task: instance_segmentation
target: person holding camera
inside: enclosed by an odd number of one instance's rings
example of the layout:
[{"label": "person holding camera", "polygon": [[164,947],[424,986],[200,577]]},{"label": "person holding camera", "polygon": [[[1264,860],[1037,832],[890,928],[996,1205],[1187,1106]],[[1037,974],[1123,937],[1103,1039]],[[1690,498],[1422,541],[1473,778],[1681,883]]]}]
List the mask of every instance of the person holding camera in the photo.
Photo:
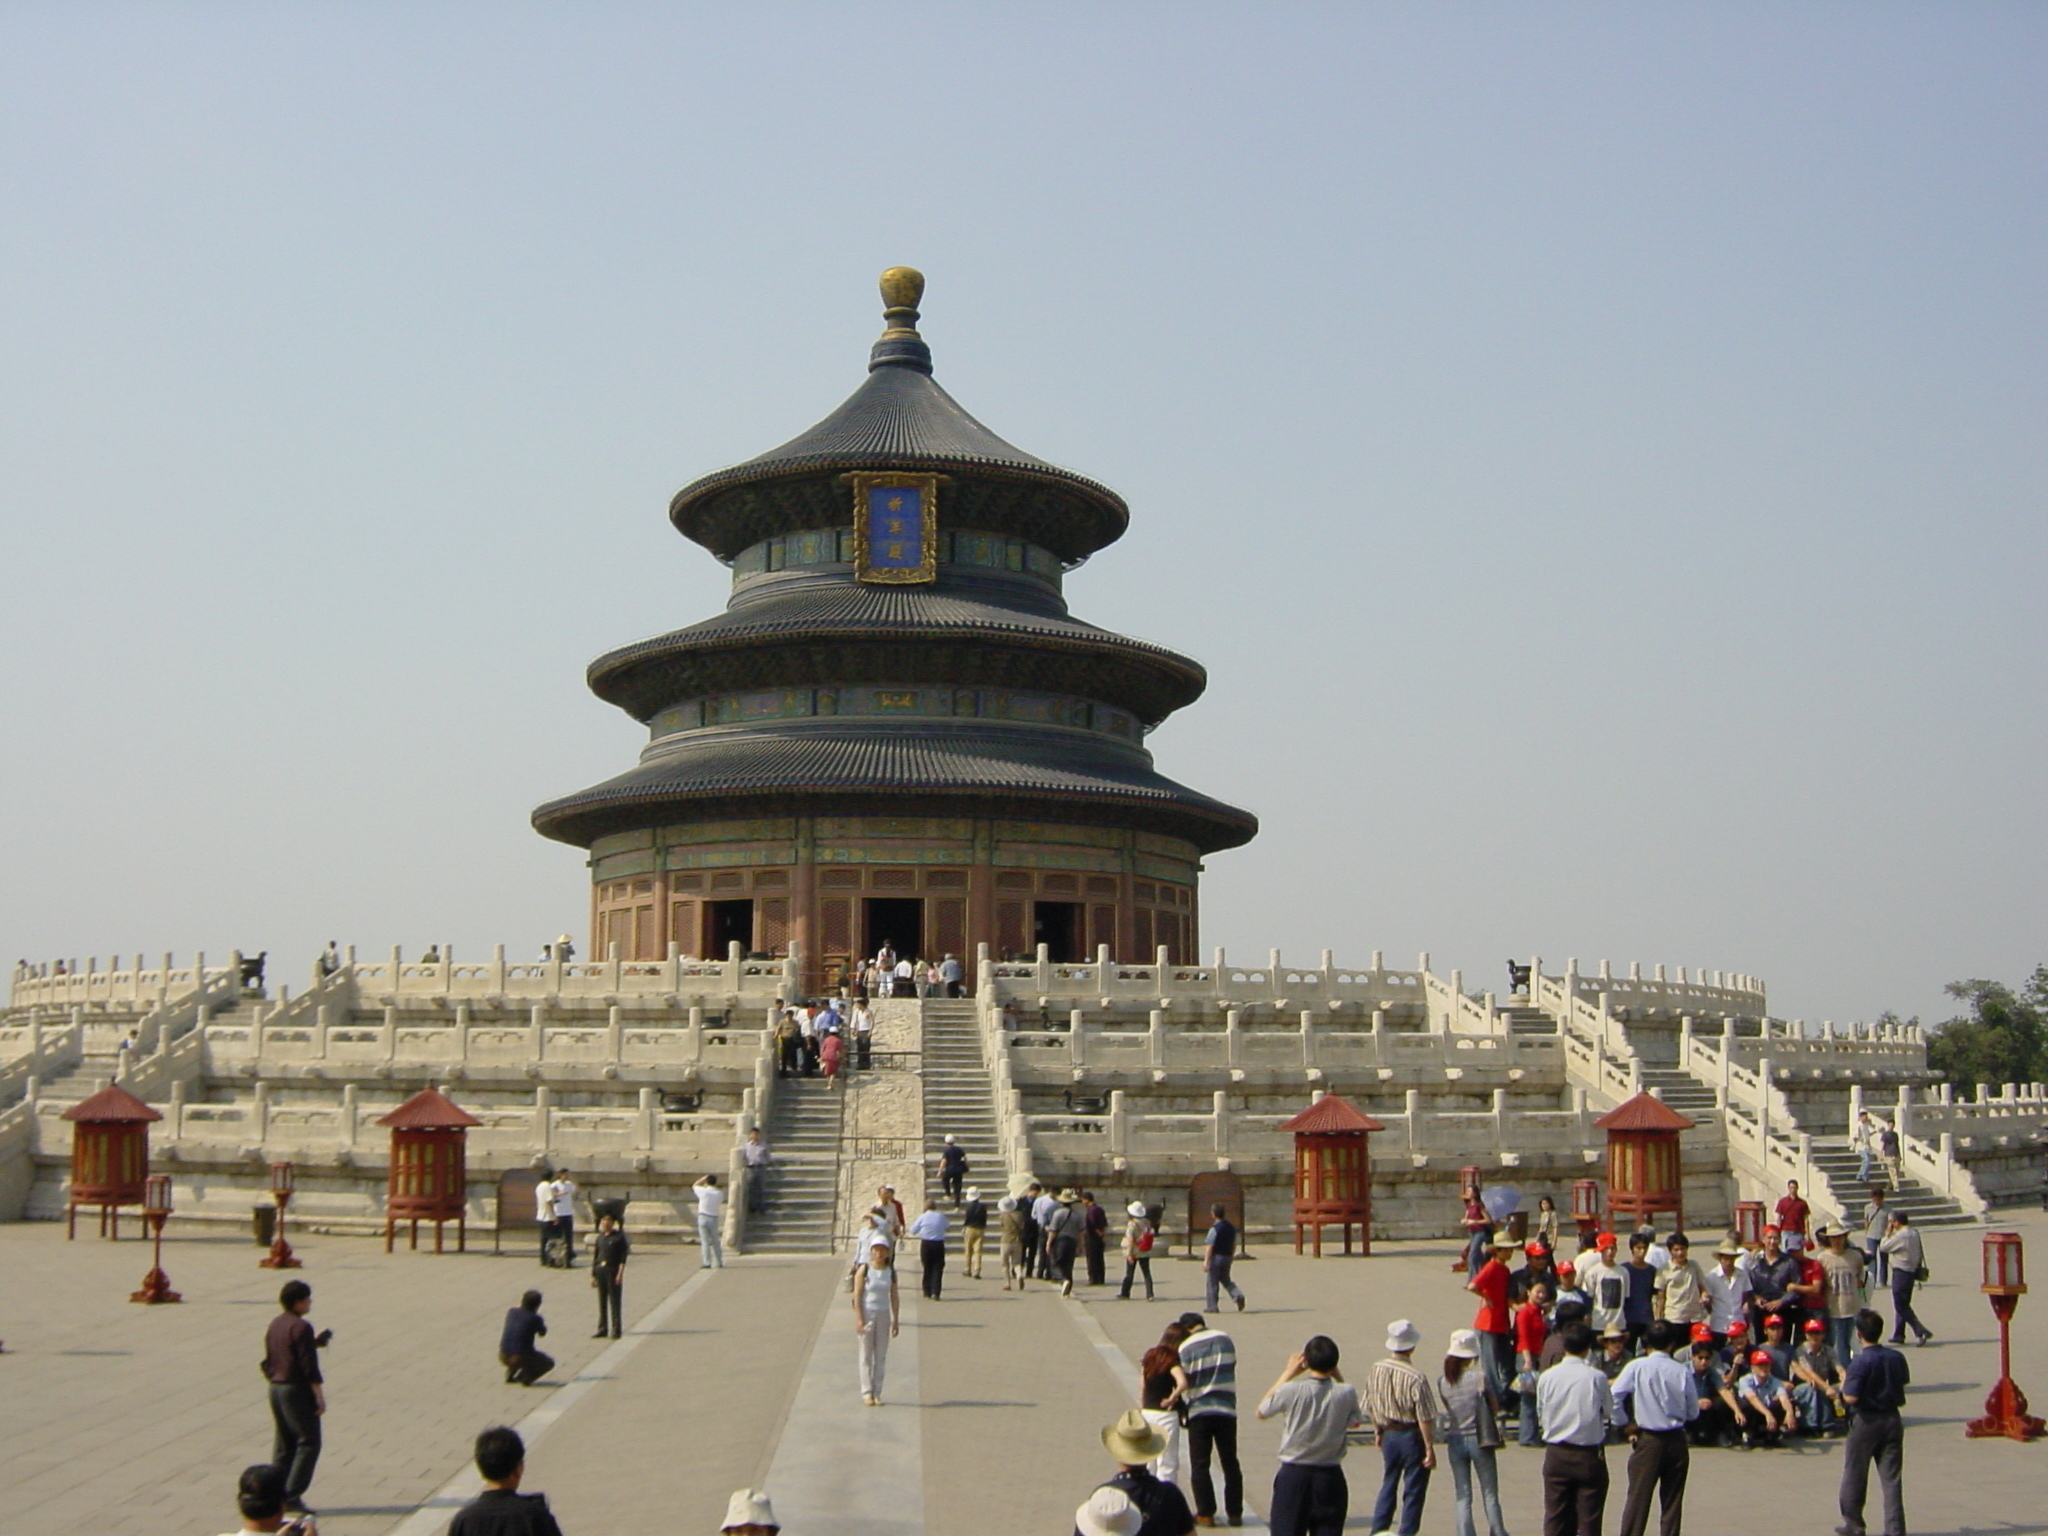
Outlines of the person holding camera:
[{"label": "person holding camera", "polygon": [[307,1319],[313,1290],[305,1281],[293,1280],[282,1286],[279,1298],[282,1311],[267,1327],[263,1368],[275,1430],[272,1462],[284,1480],[284,1511],[296,1515],[310,1514],[303,1497],[312,1480],[322,1446],[320,1417],[326,1410],[323,1378],[316,1352],[332,1341],[332,1329],[315,1333]]}]

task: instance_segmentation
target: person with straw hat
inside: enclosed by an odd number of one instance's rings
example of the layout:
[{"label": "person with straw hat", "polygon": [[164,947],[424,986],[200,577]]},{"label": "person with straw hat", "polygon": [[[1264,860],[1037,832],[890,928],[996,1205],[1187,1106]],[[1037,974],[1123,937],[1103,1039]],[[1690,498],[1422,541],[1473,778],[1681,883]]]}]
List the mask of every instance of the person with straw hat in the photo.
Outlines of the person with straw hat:
[{"label": "person with straw hat", "polygon": [[1256,1408],[1258,1419],[1284,1415],[1284,1428],[1267,1524],[1275,1536],[1341,1536],[1348,1507],[1348,1486],[1342,1464],[1350,1428],[1361,1417],[1357,1389],[1342,1382],[1337,1373],[1339,1351],[1333,1340],[1318,1334],[1291,1356],[1278,1379]]},{"label": "person with straw hat", "polygon": [[1195,1529],[1195,1519],[1179,1487],[1154,1475],[1146,1465],[1166,1452],[1166,1441],[1139,1409],[1129,1409],[1100,1433],[1104,1448],[1118,1464],[1118,1473],[1097,1489],[1097,1496],[1112,1490],[1122,1495],[1139,1516],[1139,1523],[1128,1527],[1131,1536],[1186,1536]]},{"label": "person with straw hat", "polygon": [[781,1529],[766,1491],[740,1488],[731,1495],[724,1523],[720,1529],[725,1536],[774,1536]]},{"label": "person with straw hat", "polygon": [[1400,1507],[1400,1536],[1417,1536],[1430,1475],[1435,1465],[1434,1434],[1437,1406],[1428,1378],[1412,1363],[1412,1353],[1421,1341],[1420,1331],[1405,1317],[1389,1325],[1385,1343],[1387,1357],[1374,1363],[1366,1377],[1362,1393],[1364,1411],[1378,1429],[1384,1469],[1371,1526],[1373,1533],[1393,1532],[1397,1500]]}]

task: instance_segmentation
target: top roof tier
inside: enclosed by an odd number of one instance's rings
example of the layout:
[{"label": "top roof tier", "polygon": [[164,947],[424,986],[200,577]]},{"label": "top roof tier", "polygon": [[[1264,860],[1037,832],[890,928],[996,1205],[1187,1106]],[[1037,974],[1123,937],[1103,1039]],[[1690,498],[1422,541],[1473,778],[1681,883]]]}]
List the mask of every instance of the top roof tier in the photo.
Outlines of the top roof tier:
[{"label": "top roof tier", "polygon": [[1006,442],[964,410],[931,376],[931,351],[916,328],[924,278],[912,268],[885,271],[880,282],[888,326],[871,351],[868,378],[839,408],[796,438],[741,464],[707,475],[685,487],[671,502],[670,518],[680,532],[726,559],[774,534],[837,525],[850,519],[850,495],[838,477],[853,471],[897,470],[948,474],[955,482],[944,495],[950,525],[1020,536],[1074,562],[1117,540],[1128,527],[1128,507],[1116,493],[1090,479],[1052,465]]}]

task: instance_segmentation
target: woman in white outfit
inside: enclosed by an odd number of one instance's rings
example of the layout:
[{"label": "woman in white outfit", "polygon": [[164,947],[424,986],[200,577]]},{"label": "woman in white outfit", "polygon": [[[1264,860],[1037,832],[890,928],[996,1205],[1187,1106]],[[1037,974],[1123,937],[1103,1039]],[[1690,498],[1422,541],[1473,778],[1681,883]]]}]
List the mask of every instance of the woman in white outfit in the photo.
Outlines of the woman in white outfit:
[{"label": "woman in white outfit", "polygon": [[900,1301],[892,1247],[884,1240],[871,1243],[866,1261],[855,1272],[853,1294],[855,1329],[859,1339],[859,1375],[861,1392],[865,1406],[880,1407],[889,1340],[897,1336],[900,1326]]}]

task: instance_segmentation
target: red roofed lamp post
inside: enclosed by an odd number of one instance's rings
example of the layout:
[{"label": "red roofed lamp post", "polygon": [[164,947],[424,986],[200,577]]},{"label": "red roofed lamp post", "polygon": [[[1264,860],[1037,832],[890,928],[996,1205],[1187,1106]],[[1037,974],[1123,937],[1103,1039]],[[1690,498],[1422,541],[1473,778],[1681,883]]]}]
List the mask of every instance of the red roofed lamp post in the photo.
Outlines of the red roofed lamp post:
[{"label": "red roofed lamp post", "polygon": [[466,1129],[483,1123],[460,1108],[431,1085],[378,1121],[393,1130],[387,1201],[386,1250],[392,1252],[396,1223],[410,1221],[410,1247],[418,1249],[418,1222],[429,1219],[435,1223],[435,1253],[443,1252],[443,1224],[452,1218],[458,1222],[458,1252],[466,1252]]},{"label": "red roofed lamp post", "polygon": [[1295,1138],[1294,1229],[1296,1254],[1303,1252],[1305,1229],[1312,1234],[1313,1256],[1322,1257],[1322,1227],[1335,1224],[1343,1229],[1345,1256],[1351,1255],[1351,1229],[1354,1223],[1360,1228],[1360,1256],[1370,1255],[1371,1190],[1368,1134],[1386,1127],[1333,1094],[1325,1094],[1304,1111],[1277,1127]]},{"label": "red roofed lamp post", "polygon": [[2028,1290],[2024,1282],[2023,1245],[2019,1234],[2012,1232],[1987,1232],[1983,1240],[1983,1291],[1988,1297],[2000,1327],[2001,1376],[1986,1400],[1986,1415],[1966,1425],[1966,1437],[2004,1437],[2025,1441],[2041,1437],[2048,1429],[2043,1419],[2029,1414],[2027,1399],[2010,1375],[2010,1325],[2019,1297]]},{"label": "red roofed lamp post", "polygon": [[130,1296],[131,1303],[154,1304],[179,1303],[183,1297],[173,1289],[161,1264],[161,1250],[163,1227],[172,1209],[172,1181],[168,1175],[157,1174],[146,1178],[142,1207],[145,1224],[152,1230],[154,1241],[153,1266],[139,1290]]},{"label": "red roofed lamp post", "polygon": [[302,1261],[295,1256],[284,1235],[286,1211],[295,1190],[295,1167],[288,1160],[270,1163],[271,1193],[277,1209],[274,1240],[266,1257],[259,1261],[259,1267],[282,1269],[302,1267]]},{"label": "red roofed lamp post", "polygon": [[[1683,1226],[1683,1195],[1679,1135],[1696,1124],[1647,1093],[1640,1093],[1593,1122],[1608,1134],[1608,1218],[1613,1231],[1630,1230],[1652,1220],[1655,1214],[1670,1212],[1674,1226]],[[1623,1215],[1634,1218],[1629,1229],[1621,1226]]]},{"label": "red roofed lamp post", "polygon": [[144,1205],[149,1158],[149,1125],[163,1116],[117,1084],[111,1084],[63,1112],[62,1118],[74,1123],[70,1186],[67,1198],[67,1241],[75,1237],[75,1213],[80,1206],[99,1206],[101,1236],[118,1238],[118,1210],[123,1205]]}]

